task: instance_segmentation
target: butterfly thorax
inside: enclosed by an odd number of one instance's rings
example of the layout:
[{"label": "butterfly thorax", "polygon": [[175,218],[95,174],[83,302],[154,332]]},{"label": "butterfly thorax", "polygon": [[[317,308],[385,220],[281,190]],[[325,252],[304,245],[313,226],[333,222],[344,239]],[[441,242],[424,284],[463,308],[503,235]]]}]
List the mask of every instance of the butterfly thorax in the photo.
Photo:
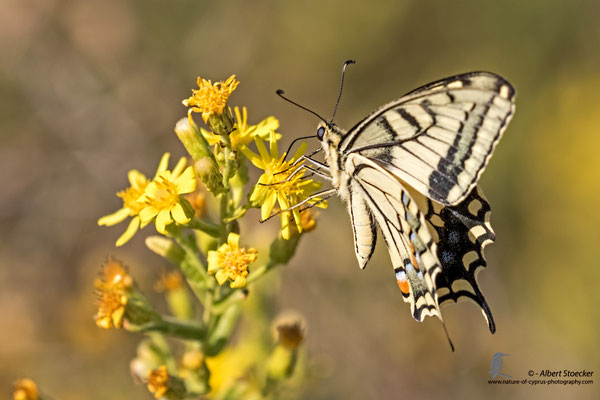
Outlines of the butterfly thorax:
[{"label": "butterfly thorax", "polygon": [[347,178],[343,166],[344,160],[340,158],[340,153],[338,149],[339,144],[346,133],[347,132],[334,124],[328,125],[321,123],[318,128],[324,127],[325,131],[321,143],[323,149],[326,162],[329,167],[333,186],[338,190],[338,194],[347,201],[348,197]]}]

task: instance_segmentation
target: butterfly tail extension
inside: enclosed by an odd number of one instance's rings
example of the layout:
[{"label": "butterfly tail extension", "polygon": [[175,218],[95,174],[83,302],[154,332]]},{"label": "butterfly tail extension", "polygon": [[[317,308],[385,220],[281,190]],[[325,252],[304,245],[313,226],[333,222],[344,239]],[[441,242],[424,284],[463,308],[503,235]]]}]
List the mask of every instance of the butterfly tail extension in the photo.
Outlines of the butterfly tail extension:
[{"label": "butterfly tail extension", "polygon": [[478,285],[477,275],[486,265],[484,250],[486,246],[495,240],[495,235],[490,223],[491,209],[480,188],[476,186],[461,204],[454,206],[446,207],[416,194],[412,194],[425,212],[427,223],[437,244],[437,254],[442,266],[442,272],[437,276],[436,283],[439,305],[443,305],[464,300],[472,301],[479,306],[491,332],[495,332],[495,323],[489,306]]},{"label": "butterfly tail extension", "polygon": [[404,300],[410,304],[413,317],[421,323],[426,315],[437,316],[441,319],[435,285],[436,276],[442,271],[436,257],[436,244],[430,234],[423,215],[400,181],[375,163],[359,155],[349,155],[345,169],[351,173],[351,192],[364,199],[380,229],[386,243],[395,273],[396,279]]}]

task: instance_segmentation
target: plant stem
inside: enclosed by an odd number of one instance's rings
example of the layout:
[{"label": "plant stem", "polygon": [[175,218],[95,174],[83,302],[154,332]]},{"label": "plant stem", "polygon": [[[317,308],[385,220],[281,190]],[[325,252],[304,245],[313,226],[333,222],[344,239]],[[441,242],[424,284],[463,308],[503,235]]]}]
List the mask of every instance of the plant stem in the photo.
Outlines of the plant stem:
[{"label": "plant stem", "polygon": [[205,339],[206,335],[206,328],[202,325],[181,320],[166,316],[162,316],[159,320],[140,325],[130,325],[126,328],[130,331],[157,332],[164,334],[175,336],[179,338],[200,341]]}]

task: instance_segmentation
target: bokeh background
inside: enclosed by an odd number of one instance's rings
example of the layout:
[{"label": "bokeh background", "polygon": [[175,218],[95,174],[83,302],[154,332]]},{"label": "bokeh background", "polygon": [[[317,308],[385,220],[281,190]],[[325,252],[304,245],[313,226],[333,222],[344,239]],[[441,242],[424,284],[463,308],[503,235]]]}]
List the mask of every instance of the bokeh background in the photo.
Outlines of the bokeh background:
[{"label": "bokeh background", "polygon": [[[517,113],[480,182],[494,210],[492,221],[498,239],[487,251],[489,265],[479,280],[497,321],[498,332],[491,336],[476,306],[464,302],[444,309],[446,322],[458,351],[451,354],[437,319],[416,324],[402,300],[382,244],[366,271],[359,271],[353,252],[351,233],[344,206],[335,200],[321,215],[319,228],[302,240],[297,256],[276,282],[280,291],[273,309],[298,309],[308,322],[307,351],[315,363],[313,377],[303,390],[305,399],[480,398],[596,398],[600,390],[599,310],[600,250],[600,150],[600,3],[596,1],[331,1],[325,2],[158,0],[2,0],[0,18],[0,369],[0,398],[8,397],[12,380],[30,376],[57,399],[150,399],[147,389],[133,384],[127,368],[138,338],[125,332],[99,330],[94,323],[93,279],[106,255],[121,257],[148,292],[165,263],[145,249],[141,233],[122,249],[112,245],[125,227],[97,228],[96,219],[121,207],[115,193],[127,186],[126,172],[135,167],[150,176],[164,150],[180,157],[185,152],[173,132],[174,123],[186,113],[180,101],[188,96],[197,76],[220,81],[235,72],[241,83],[230,104],[248,106],[251,123],[273,114],[280,119],[285,140],[314,132],[315,118],[280,100],[273,92],[282,87],[294,99],[328,116],[336,99],[341,62],[349,58],[359,61],[349,69],[337,122],[346,129],[377,106],[429,81],[470,70],[490,70],[505,76],[518,89]],[[494,352],[508,353],[502,372],[524,380],[529,369],[593,369],[595,385],[534,387],[488,385],[490,361]],[[243,228],[258,239],[274,224],[249,223]]]}]

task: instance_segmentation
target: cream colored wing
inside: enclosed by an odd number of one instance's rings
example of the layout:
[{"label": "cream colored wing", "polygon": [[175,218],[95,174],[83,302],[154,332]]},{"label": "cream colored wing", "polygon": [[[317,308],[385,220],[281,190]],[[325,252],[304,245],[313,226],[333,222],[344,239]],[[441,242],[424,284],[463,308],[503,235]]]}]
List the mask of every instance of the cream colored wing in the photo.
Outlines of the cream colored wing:
[{"label": "cream colored wing", "polygon": [[513,115],[515,92],[513,87],[501,77],[487,72],[474,72],[441,80],[416,90],[376,111],[354,127],[344,136],[337,149],[342,155],[359,154],[374,161],[425,196],[445,205],[456,205],[463,201],[475,186],[490,158],[495,147]]}]

